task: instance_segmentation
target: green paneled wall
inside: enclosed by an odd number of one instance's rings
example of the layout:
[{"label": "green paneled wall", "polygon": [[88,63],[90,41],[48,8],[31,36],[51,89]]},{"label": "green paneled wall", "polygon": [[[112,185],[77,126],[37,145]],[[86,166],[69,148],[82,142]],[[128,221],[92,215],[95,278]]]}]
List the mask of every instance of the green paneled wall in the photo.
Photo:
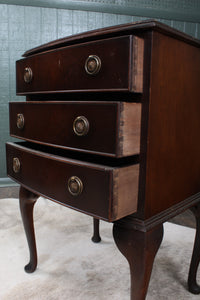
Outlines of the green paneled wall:
[{"label": "green paneled wall", "polygon": [[[2,182],[5,182],[6,173],[5,144],[6,141],[12,140],[9,135],[8,101],[15,101],[24,100],[24,97],[16,97],[15,92],[15,61],[20,58],[24,51],[31,48],[46,42],[65,36],[92,29],[146,19],[149,14],[147,13],[142,16],[130,16],[126,14],[114,14],[103,12],[88,11],[88,5],[86,10],[78,10],[41,7],[42,5],[35,7],[31,6],[17,5],[0,4],[0,187]],[[197,23],[197,13],[195,16],[195,22],[189,22],[181,21],[178,9],[177,13],[179,21],[175,17],[171,19],[157,19],[180,30],[200,39],[200,19]],[[99,1],[95,3],[105,2],[110,3],[109,7],[118,1]],[[7,3],[22,3],[24,1],[7,1]],[[41,4],[45,1],[33,1],[31,3]],[[82,9],[85,1],[78,1],[82,3]],[[65,6],[68,2],[72,3],[72,1],[65,1]],[[52,3],[64,2],[60,0]],[[126,1],[132,4],[135,1]],[[155,0],[148,2],[160,2]],[[167,0],[168,4],[173,0]],[[194,1],[187,1],[192,4]],[[144,8],[141,12],[145,13]],[[46,0],[45,3],[51,2]],[[167,8],[164,6],[163,11]],[[145,9],[148,13],[148,8]],[[139,14],[138,9],[136,14]],[[166,17],[168,15],[162,14]],[[1,3],[6,1],[0,1]]]},{"label": "green paneled wall", "polygon": [[192,22],[199,22],[200,10],[200,0],[34,0],[30,1],[24,0],[0,0],[0,3],[9,4],[30,6],[47,7],[62,9],[78,10],[99,12],[117,14],[137,16],[155,17],[164,19],[168,19]]}]

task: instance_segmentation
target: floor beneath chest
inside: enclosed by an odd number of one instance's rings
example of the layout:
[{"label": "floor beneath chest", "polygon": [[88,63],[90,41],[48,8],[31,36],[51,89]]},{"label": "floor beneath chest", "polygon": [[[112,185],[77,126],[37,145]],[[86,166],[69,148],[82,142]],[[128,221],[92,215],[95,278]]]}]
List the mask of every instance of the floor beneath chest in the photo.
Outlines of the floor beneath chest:
[{"label": "floor beneath chest", "polygon": [[[109,299],[120,300],[129,299],[129,269],[126,261],[114,244],[112,236],[112,224],[101,222],[101,232],[102,242],[98,244],[92,243],[90,239],[92,234],[92,218],[56,204],[42,198],[39,199],[35,207],[35,224],[39,261],[37,270],[32,274],[26,274],[23,269],[24,265],[28,262],[28,249],[22,225],[17,199],[0,199],[0,280],[1,284],[0,295],[1,300],[54,300],[105,300]],[[198,299],[199,296],[191,295],[186,288],[187,275],[192,251],[195,232],[194,229],[166,222],[164,239],[155,261],[148,293],[147,300],[175,300]],[[200,281],[200,270],[198,276]]]}]

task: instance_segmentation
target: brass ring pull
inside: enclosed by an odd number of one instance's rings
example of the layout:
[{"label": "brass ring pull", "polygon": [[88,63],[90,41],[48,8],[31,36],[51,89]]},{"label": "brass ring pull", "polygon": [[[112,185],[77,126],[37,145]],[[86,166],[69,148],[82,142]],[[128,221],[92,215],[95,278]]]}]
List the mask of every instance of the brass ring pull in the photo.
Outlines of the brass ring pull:
[{"label": "brass ring pull", "polygon": [[23,129],[24,127],[24,118],[23,114],[19,113],[21,114],[17,114],[17,126],[19,129]]},{"label": "brass ring pull", "polygon": [[80,195],[82,192],[83,188],[83,184],[81,180],[81,179],[76,176],[73,176],[69,178],[68,183],[68,191],[69,191],[71,195],[76,196]]},{"label": "brass ring pull", "polygon": [[16,157],[14,158],[13,159],[13,170],[15,173],[19,173],[20,169],[20,162],[18,158]]},{"label": "brass ring pull", "polygon": [[91,75],[95,75],[100,72],[101,66],[101,59],[96,55],[90,55],[86,60],[85,65],[85,69],[87,74]]},{"label": "brass ring pull", "polygon": [[30,67],[26,67],[24,70],[24,80],[26,83],[30,83],[32,81],[33,75],[32,69]]},{"label": "brass ring pull", "polygon": [[88,133],[89,129],[89,122],[86,117],[82,116],[79,116],[74,120],[73,125],[73,129],[75,134],[79,136],[84,136]]}]

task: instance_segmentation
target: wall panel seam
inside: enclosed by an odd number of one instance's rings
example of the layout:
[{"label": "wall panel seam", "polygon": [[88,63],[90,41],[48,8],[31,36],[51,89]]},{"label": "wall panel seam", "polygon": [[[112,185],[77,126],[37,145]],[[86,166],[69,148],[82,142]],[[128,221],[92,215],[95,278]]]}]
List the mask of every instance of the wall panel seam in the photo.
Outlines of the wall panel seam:
[{"label": "wall panel seam", "polygon": [[69,1],[57,0],[35,0],[31,1],[21,0],[0,0],[0,4],[2,4],[28,6],[64,9],[88,11],[100,12],[107,13],[128,15],[141,16],[149,18],[155,18],[172,19],[180,21],[186,21],[195,23],[200,21],[200,13],[198,9],[192,8],[188,10],[186,9],[174,9],[173,7],[160,9],[154,6],[150,7],[151,8],[139,7],[131,6],[131,5],[109,4],[102,1],[102,3],[98,3],[94,1],[73,1],[67,0]]}]

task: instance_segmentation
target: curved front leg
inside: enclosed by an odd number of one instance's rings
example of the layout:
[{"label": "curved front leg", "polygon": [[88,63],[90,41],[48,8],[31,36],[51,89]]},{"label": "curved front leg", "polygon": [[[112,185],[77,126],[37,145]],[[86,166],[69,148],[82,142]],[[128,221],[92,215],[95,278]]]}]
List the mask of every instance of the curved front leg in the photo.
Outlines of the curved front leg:
[{"label": "curved front leg", "polygon": [[198,204],[198,205],[191,208],[191,210],[195,216],[196,220],[196,235],[195,240],[192,257],[190,267],[188,279],[188,288],[191,293],[196,294],[200,294],[200,287],[197,283],[196,276],[197,278],[197,272],[200,260],[200,204]]},{"label": "curved front leg", "polygon": [[160,225],[146,232],[136,231],[138,230],[124,228],[115,223],[113,229],[113,234],[115,242],[121,253],[125,256],[129,263],[131,276],[131,300],[144,300],[146,296],[150,279],[151,274],[154,260],[156,254],[160,246],[163,236],[163,227],[164,226]]},{"label": "curved front leg", "polygon": [[30,254],[30,261],[25,267],[25,271],[29,273],[30,273],[34,272],[37,266],[37,251],[36,246],[34,229],[33,218],[33,211],[34,205],[37,200],[39,196],[33,193],[21,186],[20,189],[19,195],[20,209],[24,227],[28,243]]}]

